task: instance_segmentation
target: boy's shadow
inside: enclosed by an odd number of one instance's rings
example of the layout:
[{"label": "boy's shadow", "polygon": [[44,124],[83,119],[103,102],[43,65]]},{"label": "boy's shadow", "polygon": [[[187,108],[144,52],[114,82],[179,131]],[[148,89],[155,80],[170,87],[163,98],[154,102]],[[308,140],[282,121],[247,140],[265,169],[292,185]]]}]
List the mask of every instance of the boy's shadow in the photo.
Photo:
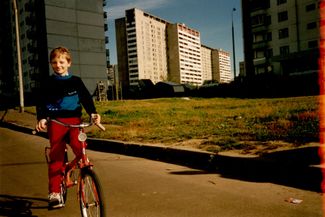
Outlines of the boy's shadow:
[{"label": "boy's shadow", "polygon": [[9,217],[13,216],[18,217],[38,217],[34,215],[33,216],[32,209],[48,209],[48,199],[30,197],[26,197],[7,195],[0,195],[0,216],[5,216]]}]

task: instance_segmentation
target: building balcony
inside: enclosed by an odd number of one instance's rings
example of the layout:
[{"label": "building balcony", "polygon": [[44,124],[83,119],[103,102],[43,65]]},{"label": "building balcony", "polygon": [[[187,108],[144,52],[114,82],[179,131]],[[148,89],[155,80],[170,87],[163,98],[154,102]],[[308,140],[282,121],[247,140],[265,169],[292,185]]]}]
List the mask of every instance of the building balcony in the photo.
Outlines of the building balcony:
[{"label": "building balcony", "polygon": [[254,42],[252,46],[252,47],[254,50],[259,49],[266,48],[267,46],[267,42],[265,41],[261,41],[257,42]]},{"label": "building balcony", "polygon": [[258,25],[256,25],[252,26],[252,33],[261,32],[267,32],[268,31],[268,27],[266,25],[262,24]]},{"label": "building balcony", "polygon": [[266,10],[266,9],[270,8],[270,1],[268,0],[251,0],[250,6],[250,10],[253,12],[254,11],[262,10]]},{"label": "building balcony", "polygon": [[265,64],[266,62],[266,58],[264,57],[260,58],[257,58],[253,60],[253,62],[254,66],[261,65]]}]

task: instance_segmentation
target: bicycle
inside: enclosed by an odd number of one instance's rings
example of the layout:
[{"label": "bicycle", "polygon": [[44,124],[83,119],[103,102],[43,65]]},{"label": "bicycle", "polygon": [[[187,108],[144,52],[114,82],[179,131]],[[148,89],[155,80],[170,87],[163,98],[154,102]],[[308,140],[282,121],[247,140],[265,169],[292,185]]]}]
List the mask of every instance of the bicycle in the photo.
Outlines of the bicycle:
[{"label": "bicycle", "polygon": [[[66,202],[67,196],[67,189],[77,185],[78,199],[82,217],[104,217],[105,215],[104,199],[101,186],[98,178],[96,174],[93,169],[94,165],[90,162],[86,154],[86,144],[87,136],[83,129],[90,126],[94,124],[91,122],[87,123],[83,123],[75,125],[67,124],[54,119],[49,120],[67,127],[75,128],[79,128],[79,132],[78,139],[81,143],[82,147],[82,155],[79,157],[76,156],[72,161],[68,162],[68,147],[66,147],[65,152],[65,158],[63,167],[61,168],[62,174],[62,178],[60,186],[61,190],[61,195],[62,207],[64,207]],[[50,147],[45,147],[45,154],[46,160],[49,165],[50,162],[49,155]],[[106,129],[100,124],[95,124],[97,126],[103,131]],[[37,133],[33,130],[33,134]]]}]

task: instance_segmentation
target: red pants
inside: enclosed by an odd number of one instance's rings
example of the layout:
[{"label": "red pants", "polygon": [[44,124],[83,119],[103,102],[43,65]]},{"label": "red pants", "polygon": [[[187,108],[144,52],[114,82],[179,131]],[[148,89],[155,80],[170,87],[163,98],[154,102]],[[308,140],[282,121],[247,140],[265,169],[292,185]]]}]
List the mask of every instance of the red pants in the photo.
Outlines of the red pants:
[{"label": "red pants", "polygon": [[[49,193],[54,193],[52,192],[59,193],[60,191],[60,186],[62,175],[62,168],[64,164],[64,159],[66,144],[68,142],[76,156],[80,156],[82,153],[82,143],[78,140],[79,128],[70,128],[57,123],[51,121],[48,126],[48,134],[51,148],[49,156],[50,158],[50,162],[48,166],[49,188]],[[82,119],[73,117],[74,118],[57,118],[57,120],[67,124],[79,124]]]}]

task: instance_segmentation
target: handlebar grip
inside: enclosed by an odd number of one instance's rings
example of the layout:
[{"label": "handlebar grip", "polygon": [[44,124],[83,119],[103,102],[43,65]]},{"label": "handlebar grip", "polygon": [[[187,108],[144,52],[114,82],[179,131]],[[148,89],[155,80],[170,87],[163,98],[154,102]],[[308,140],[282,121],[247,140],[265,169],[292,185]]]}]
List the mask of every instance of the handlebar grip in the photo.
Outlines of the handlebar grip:
[{"label": "handlebar grip", "polygon": [[101,123],[96,124],[98,123],[94,124],[103,131],[107,130],[106,129]]}]

